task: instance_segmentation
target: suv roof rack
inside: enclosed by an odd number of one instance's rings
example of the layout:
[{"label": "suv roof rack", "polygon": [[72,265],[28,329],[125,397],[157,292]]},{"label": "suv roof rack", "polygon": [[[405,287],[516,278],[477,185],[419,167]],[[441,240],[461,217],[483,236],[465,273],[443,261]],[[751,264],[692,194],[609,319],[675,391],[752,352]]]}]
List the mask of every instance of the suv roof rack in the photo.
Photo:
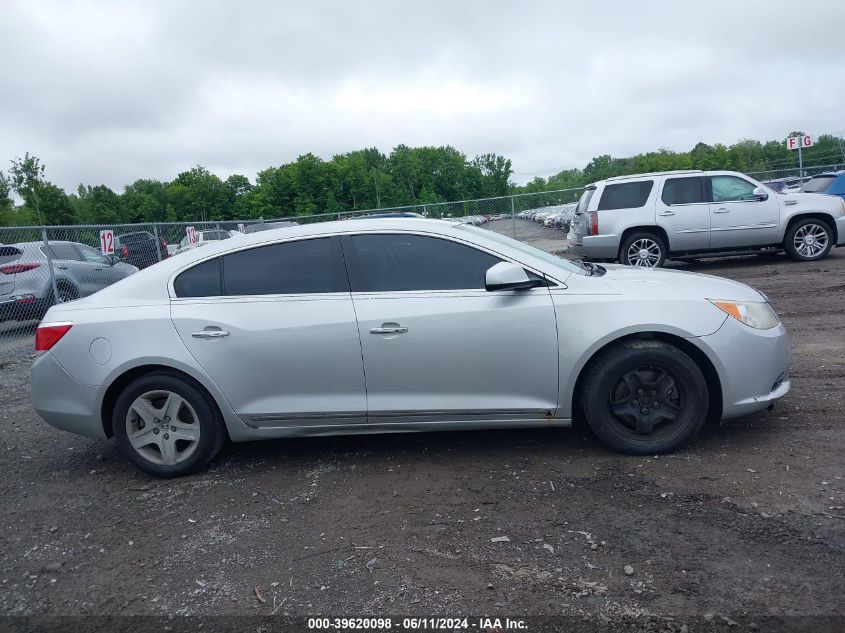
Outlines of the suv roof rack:
[{"label": "suv roof rack", "polygon": [[693,170],[677,170],[657,172],[653,172],[627,175],[610,177],[605,180],[611,181],[647,177],[653,177],[665,175],[700,173],[704,173],[703,170],[691,169]]}]

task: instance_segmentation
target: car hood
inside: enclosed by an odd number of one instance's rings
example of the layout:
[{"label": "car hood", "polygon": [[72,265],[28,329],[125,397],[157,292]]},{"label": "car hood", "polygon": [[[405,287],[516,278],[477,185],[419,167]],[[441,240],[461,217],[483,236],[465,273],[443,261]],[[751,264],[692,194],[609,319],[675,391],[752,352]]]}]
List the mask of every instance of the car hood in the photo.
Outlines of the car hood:
[{"label": "car hood", "polygon": [[750,286],[724,278],[700,273],[620,265],[601,265],[608,271],[601,279],[616,291],[625,294],[633,294],[648,298],[663,298],[670,297],[680,299],[713,299],[743,301],[761,301],[766,300],[765,296]]}]

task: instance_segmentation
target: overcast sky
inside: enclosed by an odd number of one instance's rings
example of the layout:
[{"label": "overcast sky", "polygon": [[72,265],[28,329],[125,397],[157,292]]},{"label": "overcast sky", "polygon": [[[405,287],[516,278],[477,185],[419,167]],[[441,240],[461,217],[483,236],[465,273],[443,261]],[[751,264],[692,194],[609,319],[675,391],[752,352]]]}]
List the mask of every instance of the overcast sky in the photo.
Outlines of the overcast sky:
[{"label": "overcast sky", "polygon": [[786,1],[628,2],[496,1],[357,2],[197,1],[84,2],[4,1],[0,23],[0,169],[7,170],[10,158],[33,152],[47,165],[47,178],[71,191],[80,183],[106,184],[118,191],[138,177],[168,179],[198,163],[222,176],[240,172],[253,179],[257,170],[290,161],[309,151],[329,160],[333,154],[374,146],[387,153],[396,145],[453,145],[470,156],[493,151],[511,157],[518,183],[586,164],[593,156],[606,153],[621,156],[664,147],[685,151],[699,141],[730,144],[742,138],[779,139],[792,130],[845,134],[845,68],[842,33],[845,16],[844,0],[816,0],[809,6]]}]

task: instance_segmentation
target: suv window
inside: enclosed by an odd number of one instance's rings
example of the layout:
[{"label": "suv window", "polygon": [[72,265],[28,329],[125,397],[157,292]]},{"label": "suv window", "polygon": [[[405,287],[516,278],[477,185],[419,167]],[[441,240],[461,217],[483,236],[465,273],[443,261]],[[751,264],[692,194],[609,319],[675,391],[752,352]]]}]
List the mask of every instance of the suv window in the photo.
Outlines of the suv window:
[{"label": "suv window", "polygon": [[9,263],[10,262],[18,260],[22,254],[21,250],[15,247],[5,246],[0,246],[0,265]]},{"label": "suv window", "polygon": [[719,202],[754,200],[753,192],[755,185],[739,177],[724,175],[710,176],[710,180],[712,191],[712,202]]},{"label": "suv window", "polygon": [[145,232],[138,232],[116,236],[116,240],[123,244],[132,244],[156,239],[151,233]]},{"label": "suv window", "polygon": [[317,238],[258,247],[223,256],[223,287],[226,295],[303,294],[308,293],[330,293],[343,289],[336,289],[331,243],[330,238]]},{"label": "suv window", "polygon": [[588,186],[583,192],[577,204],[575,212],[578,213],[586,213],[588,209],[590,201],[595,191],[595,186]]},{"label": "suv window", "polygon": [[691,204],[705,202],[703,183],[703,178],[699,177],[686,177],[684,178],[669,178],[665,181],[661,197],[662,201],[667,205]]},{"label": "suv window", "polygon": [[[50,254],[53,259],[60,260],[81,261],[82,259],[76,248],[70,244],[56,244],[54,243],[49,245]],[[41,247],[43,252],[44,248],[45,247]]]},{"label": "suv window", "polygon": [[827,175],[823,176],[815,176],[805,183],[802,188],[802,192],[813,192],[817,193],[821,192],[825,192],[836,179],[836,176],[832,175]]},{"label": "suv window", "polygon": [[471,247],[447,240],[426,236],[403,234],[352,235],[351,240],[362,276],[363,287],[354,289],[373,292],[471,289],[484,289],[487,269],[500,262],[499,258]]},{"label": "suv window", "polygon": [[108,264],[109,262],[105,256],[93,248],[86,245],[80,245],[78,248],[81,253],[84,260],[90,262],[100,264]]},{"label": "suv window", "polygon": [[631,208],[638,208],[644,206],[653,187],[653,180],[646,180],[642,181],[630,182],[606,185],[602,193],[597,210],[609,210]]}]

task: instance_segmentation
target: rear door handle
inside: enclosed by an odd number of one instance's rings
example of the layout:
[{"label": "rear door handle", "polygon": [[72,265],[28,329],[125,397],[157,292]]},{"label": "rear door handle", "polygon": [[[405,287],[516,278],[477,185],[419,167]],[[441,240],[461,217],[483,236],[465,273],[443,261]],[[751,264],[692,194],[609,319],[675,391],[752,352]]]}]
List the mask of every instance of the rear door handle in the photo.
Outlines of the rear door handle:
[{"label": "rear door handle", "polygon": [[219,329],[207,329],[205,330],[191,333],[193,338],[207,339],[220,338],[228,336],[231,332]]},{"label": "rear door handle", "polygon": [[61,270],[67,270],[68,268],[68,266],[66,265],[58,265],[57,268]]},{"label": "rear door handle", "polygon": [[718,209],[713,211],[713,213],[728,213],[729,211],[729,209],[725,208],[720,208]]},{"label": "rear door handle", "polygon": [[400,334],[407,333],[410,328],[393,323],[385,323],[380,327],[376,327],[369,330],[371,334]]},{"label": "rear door handle", "polygon": [[665,211],[658,214],[661,216],[674,216],[675,214],[675,212],[671,211]]}]

